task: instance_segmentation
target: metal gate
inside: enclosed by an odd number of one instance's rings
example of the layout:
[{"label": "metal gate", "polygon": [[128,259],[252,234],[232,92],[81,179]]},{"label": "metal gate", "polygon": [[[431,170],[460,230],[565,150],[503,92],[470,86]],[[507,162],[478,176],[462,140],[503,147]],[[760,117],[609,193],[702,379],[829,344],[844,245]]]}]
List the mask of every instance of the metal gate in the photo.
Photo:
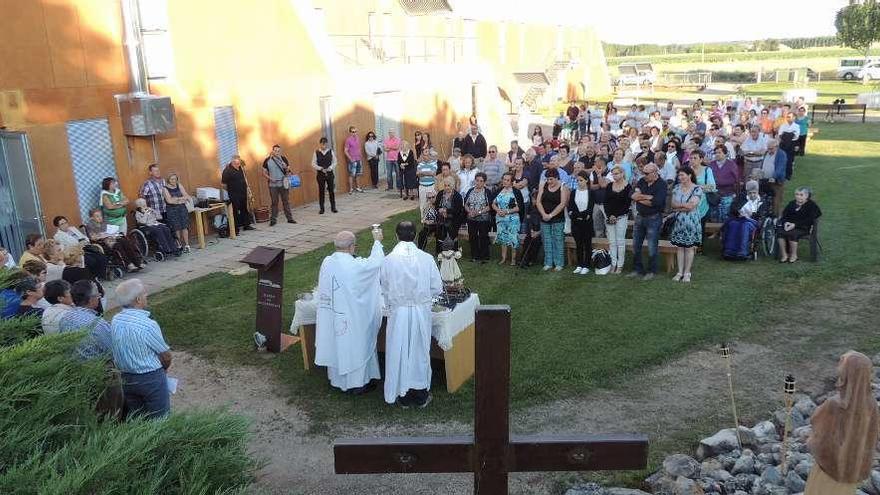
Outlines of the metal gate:
[{"label": "metal gate", "polygon": [[24,249],[24,238],[31,233],[45,233],[43,219],[27,137],[23,132],[0,131],[0,244],[8,250],[17,261]]}]

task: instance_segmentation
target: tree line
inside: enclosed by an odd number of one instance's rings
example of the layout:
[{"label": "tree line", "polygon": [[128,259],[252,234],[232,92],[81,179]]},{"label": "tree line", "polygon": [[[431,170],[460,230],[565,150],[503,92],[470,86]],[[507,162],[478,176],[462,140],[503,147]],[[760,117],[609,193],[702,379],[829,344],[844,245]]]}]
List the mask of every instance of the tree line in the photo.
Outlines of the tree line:
[{"label": "tree line", "polygon": [[664,55],[698,53],[725,53],[759,51],[774,51],[779,50],[781,46],[796,49],[840,46],[840,41],[837,36],[817,36],[815,37],[789,38],[778,38],[750,41],[715,42],[711,43],[676,44],[661,45],[657,44],[643,44],[629,45],[609,43],[603,43],[606,57]]}]

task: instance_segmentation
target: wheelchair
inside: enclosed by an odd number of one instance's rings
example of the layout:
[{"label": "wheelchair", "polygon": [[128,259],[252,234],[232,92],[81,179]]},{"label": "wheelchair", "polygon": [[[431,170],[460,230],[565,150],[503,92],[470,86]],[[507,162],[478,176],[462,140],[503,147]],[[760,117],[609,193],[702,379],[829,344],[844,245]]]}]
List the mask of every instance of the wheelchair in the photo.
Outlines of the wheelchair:
[{"label": "wheelchair", "polygon": [[[168,254],[162,252],[159,248],[157,241],[143,227],[139,226],[131,230],[128,235],[129,240],[135,247],[141,255],[145,262],[150,258],[158,262],[164,261],[168,258]],[[178,253],[181,249],[179,241],[172,235]]]},{"label": "wheelchair", "polygon": [[104,246],[98,243],[91,242],[83,246],[84,256],[90,253],[97,256],[102,256],[105,261],[106,268],[103,273],[93,274],[98,278],[105,281],[112,281],[123,277],[127,271],[125,262],[113,250],[109,250],[110,254],[108,255]]},{"label": "wheelchair", "polygon": [[[159,248],[159,244],[149,230],[142,225],[138,225],[132,213],[131,220],[136,227],[130,230],[127,236],[129,240],[138,251],[146,263],[149,258],[151,258],[158,262],[162,262],[168,258],[168,253],[164,253]],[[171,237],[174,243],[176,253],[181,253],[181,247],[178,239],[172,232]]]}]

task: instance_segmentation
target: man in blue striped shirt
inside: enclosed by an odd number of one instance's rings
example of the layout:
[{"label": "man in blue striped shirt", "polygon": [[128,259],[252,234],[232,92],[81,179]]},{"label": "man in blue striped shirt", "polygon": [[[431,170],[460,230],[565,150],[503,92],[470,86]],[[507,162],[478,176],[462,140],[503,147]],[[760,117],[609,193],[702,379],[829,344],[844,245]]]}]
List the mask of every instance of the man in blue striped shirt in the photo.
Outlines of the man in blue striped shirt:
[{"label": "man in blue striped shirt", "polygon": [[139,278],[123,281],[116,289],[116,297],[123,309],[113,317],[111,324],[111,345],[114,362],[122,374],[124,395],[128,415],[139,414],[149,418],[158,418],[166,416],[170,411],[170,395],[166,374],[172,360],[170,348],[165,341],[158,323],[150,318],[150,314],[147,310],[147,291]]},{"label": "man in blue striped shirt", "polygon": [[87,360],[110,355],[111,341],[110,324],[96,312],[100,302],[101,295],[94,281],[90,280],[79,280],[73,284],[70,291],[75,307],[66,313],[59,322],[59,332],[63,333],[85,329],[89,330],[89,335],[84,338],[77,351],[82,358]]}]

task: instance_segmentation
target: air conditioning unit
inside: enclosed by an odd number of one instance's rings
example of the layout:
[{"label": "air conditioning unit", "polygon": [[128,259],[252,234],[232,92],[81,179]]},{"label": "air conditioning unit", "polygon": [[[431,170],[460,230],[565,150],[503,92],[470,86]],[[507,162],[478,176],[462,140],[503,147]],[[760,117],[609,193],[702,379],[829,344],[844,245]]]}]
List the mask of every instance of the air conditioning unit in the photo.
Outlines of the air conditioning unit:
[{"label": "air conditioning unit", "polygon": [[135,95],[125,94],[116,96],[122,122],[124,134],[131,136],[150,136],[172,132],[176,129],[176,123],[174,109],[170,97],[149,95]]}]

